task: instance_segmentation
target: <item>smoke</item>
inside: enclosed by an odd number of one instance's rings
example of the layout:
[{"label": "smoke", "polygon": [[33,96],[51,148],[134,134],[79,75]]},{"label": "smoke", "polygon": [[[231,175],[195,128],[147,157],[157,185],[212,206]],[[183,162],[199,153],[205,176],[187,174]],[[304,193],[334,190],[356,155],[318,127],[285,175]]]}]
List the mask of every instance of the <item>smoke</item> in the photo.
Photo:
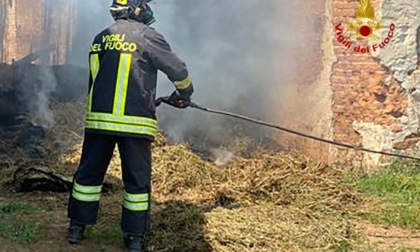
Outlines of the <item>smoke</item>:
[{"label": "smoke", "polygon": [[[42,8],[34,9],[34,14],[43,13],[44,17],[39,20],[44,20],[42,34],[32,35],[43,42],[40,46],[34,46],[40,49],[35,51],[31,48],[39,42],[29,42],[32,54],[37,56],[26,56],[23,62],[19,62],[19,73],[20,79],[19,98],[22,104],[20,106],[29,113],[32,123],[47,128],[55,124],[54,115],[50,107],[51,101],[54,96],[67,97],[75,94],[87,88],[88,75],[84,76],[83,80],[85,88],[81,88],[80,83],[80,76],[73,74],[78,72],[86,73],[74,65],[88,69],[88,56],[89,48],[94,36],[100,31],[110,24],[112,20],[108,13],[108,5],[99,0],[90,1],[76,0],[46,0]],[[50,65],[58,63],[67,64],[65,69]],[[38,60],[39,67],[34,66],[29,63],[34,60]],[[25,27],[31,27],[32,23],[25,23]],[[17,13],[24,13],[20,8]]]},{"label": "smoke", "polygon": [[[276,123],[279,112],[287,108],[279,106],[285,100],[290,99],[287,94],[289,89],[296,86],[298,78],[302,82],[311,82],[317,75],[311,75],[309,60],[304,58],[314,50],[308,42],[314,39],[308,35],[314,29],[321,29],[318,18],[302,12],[303,7],[311,9],[307,4],[300,4],[289,1],[268,0],[264,1],[252,0],[167,0],[155,2],[151,4],[158,21],[153,26],[166,37],[172,48],[187,64],[195,87],[194,101],[203,105],[247,115]],[[214,116],[189,109],[182,111],[163,106],[157,110],[161,127],[174,141],[190,141],[197,145],[210,145],[207,147],[217,147],[231,137],[244,134],[259,138],[271,135],[261,127],[218,116]],[[108,5],[99,0],[83,1],[79,0],[79,14],[77,39],[74,48],[80,48],[72,53],[72,62],[79,64],[87,64],[86,58],[88,46],[96,34],[112,22],[107,10]],[[172,85],[162,73],[159,78],[158,93],[161,96],[169,95],[174,89]]]},{"label": "smoke", "polygon": [[[166,37],[172,48],[187,64],[195,87],[194,101],[202,105],[247,115],[261,119],[275,122],[279,112],[286,108],[278,107],[279,100],[287,99],[286,89],[295,84],[296,76],[304,75],[301,70],[305,58],[299,57],[309,52],[306,28],[299,24],[305,18],[295,14],[300,7],[295,1],[261,0],[162,0],[151,4],[158,20],[153,26]],[[163,106],[157,110],[161,127],[174,141],[189,141],[199,145],[219,146],[231,137],[240,134],[250,135],[259,138],[269,135],[261,127],[218,116],[214,116],[189,109],[181,111]],[[95,35],[113,22],[107,10],[112,0],[60,0],[75,2],[77,6],[77,20],[68,20],[77,26],[71,52],[66,60],[71,64],[87,67],[89,47]],[[158,93],[161,97],[168,95],[175,89],[162,73],[159,78]],[[42,95],[38,100],[44,100]],[[47,87],[46,94],[50,91]]]},{"label": "smoke", "polygon": [[[96,34],[97,34],[103,30],[112,23],[113,20],[109,13],[108,9],[111,4],[111,0],[106,1],[102,0],[61,0],[66,1],[75,2],[77,15],[77,20],[73,19],[69,21],[75,25],[75,36],[72,47],[74,49],[69,53],[67,61],[69,64],[87,67],[88,65],[88,55],[91,44]],[[57,0],[49,0],[53,2]]]},{"label": "smoke", "polygon": [[[154,26],[165,35],[175,51],[187,64],[196,89],[194,100],[202,105],[238,113],[274,122],[273,111],[283,109],[276,106],[285,96],[286,85],[292,82],[297,74],[299,59],[295,58],[297,51],[304,51],[305,35],[297,27],[300,17],[294,15],[296,8],[292,1],[224,0],[179,0],[175,1],[161,1],[154,5],[159,22]],[[160,108],[159,114],[161,128],[175,141],[187,140],[197,145],[205,144],[212,146],[216,146],[239,134],[262,138],[270,134],[261,127],[218,116],[214,116],[192,110],[178,111],[168,108]],[[167,95],[173,90],[171,85],[162,77],[158,94]]]},{"label": "smoke", "polygon": [[31,65],[20,65],[16,74],[20,75],[18,99],[22,104],[17,104],[14,106],[21,106],[23,110],[29,112],[31,122],[37,125],[48,128],[54,124],[54,117],[53,113],[49,107],[52,94],[56,90],[57,82],[54,73],[50,66],[46,65],[42,65],[39,67],[35,67]]},{"label": "smoke", "polygon": [[223,148],[216,148],[211,150],[212,158],[213,161],[215,165],[220,167],[224,166],[230,162],[235,158],[234,153],[230,152],[228,149],[221,147]]},{"label": "smoke", "polygon": [[50,102],[50,98],[52,94],[56,89],[57,83],[56,79],[51,67],[47,66],[41,66],[39,73],[39,85],[35,86],[35,91],[32,95],[32,99],[27,99],[29,108],[34,114],[33,122],[37,125],[40,125],[44,127],[51,127],[54,123],[54,116],[49,106]]}]

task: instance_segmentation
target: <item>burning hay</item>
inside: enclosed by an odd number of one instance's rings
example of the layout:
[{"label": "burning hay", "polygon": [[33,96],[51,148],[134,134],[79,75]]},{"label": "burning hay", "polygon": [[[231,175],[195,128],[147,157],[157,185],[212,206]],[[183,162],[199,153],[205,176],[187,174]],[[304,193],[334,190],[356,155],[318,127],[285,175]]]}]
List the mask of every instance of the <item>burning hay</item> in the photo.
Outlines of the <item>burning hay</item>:
[{"label": "burning hay", "polygon": [[[201,209],[205,223],[205,239],[210,245],[213,251],[297,251],[320,250],[324,251],[351,248],[363,251],[367,245],[363,238],[353,226],[349,218],[352,212],[363,203],[362,197],[349,186],[342,181],[343,172],[313,161],[299,155],[282,153],[270,154],[266,152],[255,153],[249,158],[237,157],[224,167],[204,161],[185,145],[159,147],[154,149],[154,175],[153,179],[156,199],[164,204],[169,200],[186,201]],[[172,251],[200,251],[182,248],[196,248],[190,244],[190,239],[173,242],[167,241],[174,246]],[[186,227],[192,224],[186,217]],[[167,216],[168,222],[172,221],[171,216]],[[194,233],[193,229],[183,231]],[[197,244],[201,244],[200,239]]]},{"label": "burning hay", "polygon": [[[204,159],[185,144],[169,145],[161,133],[153,147],[153,187],[154,195],[152,234],[149,247],[150,251],[314,251],[346,250],[365,251],[368,245],[351,222],[352,213],[363,204],[363,197],[342,180],[344,174],[339,170],[314,161],[295,153],[275,153],[257,148],[250,148],[253,142],[248,140],[241,144],[235,143],[236,149],[227,148],[220,152],[224,155],[227,150],[230,154],[229,159],[223,164],[218,163],[217,154],[214,162]],[[60,125],[46,130],[46,137],[42,144],[51,154],[43,161],[62,174],[71,175],[75,170],[81,153],[83,108],[81,104],[57,104],[55,108],[55,119]],[[115,185],[112,189],[122,189],[119,155],[115,155],[109,168],[107,181]],[[119,190],[115,190],[106,195],[103,207],[109,207],[118,211],[120,202]],[[102,227],[110,225],[110,219],[103,218],[98,225]],[[250,154],[241,156],[244,150],[257,149]],[[116,213],[109,218],[113,219],[120,214]]]},{"label": "burning hay", "polygon": [[340,210],[343,205],[347,206],[361,204],[361,198],[350,186],[342,182],[343,172],[310,160],[300,155],[281,153],[270,154],[262,152],[256,153],[251,157],[247,158],[237,157],[224,167],[219,167],[212,163],[203,160],[191,151],[187,145],[171,145],[154,149],[154,187],[158,194],[166,196],[182,195],[195,190],[199,193],[200,197],[207,195],[209,199],[219,198],[232,199],[243,205],[251,205],[266,202],[284,206],[294,204],[299,204],[299,206],[312,208],[321,207],[326,210]]}]

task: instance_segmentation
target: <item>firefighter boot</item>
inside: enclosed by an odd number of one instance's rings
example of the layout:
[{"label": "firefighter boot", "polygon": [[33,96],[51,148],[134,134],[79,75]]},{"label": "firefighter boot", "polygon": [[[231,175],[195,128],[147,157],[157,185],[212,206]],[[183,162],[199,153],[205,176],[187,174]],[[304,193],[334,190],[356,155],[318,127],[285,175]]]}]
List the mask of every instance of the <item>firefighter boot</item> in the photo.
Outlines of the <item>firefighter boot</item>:
[{"label": "firefighter boot", "polygon": [[124,243],[129,252],[141,252],[143,247],[143,238],[139,236],[135,236],[127,235],[125,236],[124,237]]},{"label": "firefighter boot", "polygon": [[83,238],[85,229],[85,225],[75,224],[71,224],[68,230],[68,242],[73,245],[78,244],[80,244]]}]

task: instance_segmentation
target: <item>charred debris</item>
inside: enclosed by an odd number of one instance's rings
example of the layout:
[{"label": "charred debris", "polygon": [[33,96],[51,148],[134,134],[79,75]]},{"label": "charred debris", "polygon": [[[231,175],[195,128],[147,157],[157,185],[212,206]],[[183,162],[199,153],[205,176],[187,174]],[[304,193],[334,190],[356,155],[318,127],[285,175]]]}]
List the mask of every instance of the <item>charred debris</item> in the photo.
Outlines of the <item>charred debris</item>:
[{"label": "charred debris", "polygon": [[[88,69],[71,65],[52,65],[40,64],[41,59],[54,50],[54,46],[50,45],[35,53],[30,54],[9,64],[0,64],[0,163],[0,170],[14,169],[12,182],[16,190],[25,191],[38,190],[67,191],[70,182],[69,178],[55,174],[53,170],[42,164],[41,160],[47,159],[50,154],[50,148],[46,148],[43,143],[47,136],[46,131],[48,126],[40,122],[38,113],[40,109],[49,110],[53,103],[74,103],[78,101],[83,101],[87,90]],[[47,96],[45,96],[45,85],[49,87]],[[42,100],[40,96],[48,98]],[[43,102],[43,106],[38,105]]]}]

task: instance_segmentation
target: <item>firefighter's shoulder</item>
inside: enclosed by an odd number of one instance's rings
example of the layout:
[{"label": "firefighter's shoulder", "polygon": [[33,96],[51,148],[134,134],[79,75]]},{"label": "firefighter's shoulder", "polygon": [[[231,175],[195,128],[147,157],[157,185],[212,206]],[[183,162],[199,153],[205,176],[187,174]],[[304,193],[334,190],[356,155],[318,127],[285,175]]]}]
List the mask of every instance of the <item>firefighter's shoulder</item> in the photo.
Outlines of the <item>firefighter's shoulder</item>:
[{"label": "firefighter's shoulder", "polygon": [[144,34],[145,37],[148,42],[153,44],[160,45],[169,46],[164,36],[153,28],[149,26],[145,29]]}]

